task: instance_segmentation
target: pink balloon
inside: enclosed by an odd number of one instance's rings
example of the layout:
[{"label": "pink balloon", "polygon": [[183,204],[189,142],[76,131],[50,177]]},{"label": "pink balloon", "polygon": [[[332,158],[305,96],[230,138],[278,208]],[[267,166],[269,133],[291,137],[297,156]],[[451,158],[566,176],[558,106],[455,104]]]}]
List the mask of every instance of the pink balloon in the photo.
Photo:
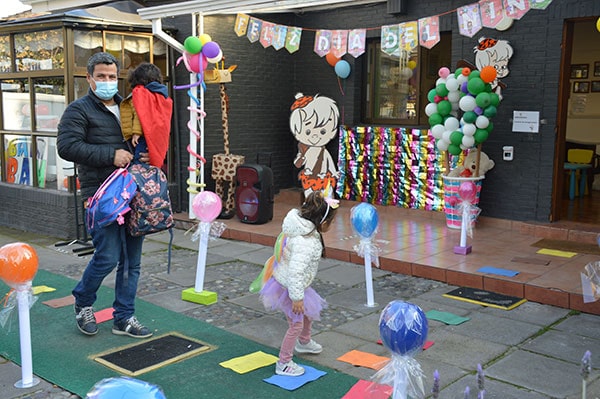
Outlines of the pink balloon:
[{"label": "pink balloon", "polygon": [[198,219],[202,222],[210,223],[215,220],[222,210],[222,204],[221,199],[218,195],[213,192],[209,191],[202,191],[194,197],[192,206],[194,213]]},{"label": "pink balloon", "polygon": [[189,61],[191,72],[198,73],[200,73],[206,69],[208,65],[208,61],[205,56],[202,55],[202,53],[198,53],[190,56]]},{"label": "pink balloon", "polygon": [[442,78],[446,78],[449,76],[450,72],[450,70],[446,67],[441,67],[438,72],[438,75]]},{"label": "pink balloon", "polygon": [[476,184],[471,181],[465,181],[460,183],[458,190],[458,194],[463,200],[468,202],[472,204],[476,198],[477,191]]}]

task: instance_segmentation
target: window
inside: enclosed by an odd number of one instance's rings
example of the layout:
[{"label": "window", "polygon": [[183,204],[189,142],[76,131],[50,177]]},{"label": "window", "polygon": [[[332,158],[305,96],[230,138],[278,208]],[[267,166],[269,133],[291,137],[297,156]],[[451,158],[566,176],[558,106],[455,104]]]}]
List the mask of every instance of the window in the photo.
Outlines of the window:
[{"label": "window", "polygon": [[0,81],[0,88],[2,92],[2,105],[3,127],[6,130],[31,130],[31,106],[28,79],[10,79]]},{"label": "window", "polygon": [[12,65],[10,46],[10,35],[0,35],[0,72],[11,72],[11,63]]},{"label": "window", "polygon": [[450,45],[450,34],[442,33],[440,42],[430,50],[419,46],[415,48],[410,52],[402,51],[400,56],[392,56],[381,51],[380,39],[371,41],[367,45],[366,67],[363,101],[363,121],[369,123],[416,125],[427,125],[427,118],[424,112],[424,108],[427,103],[427,93],[435,84],[438,69],[442,66],[449,66],[451,60]]}]

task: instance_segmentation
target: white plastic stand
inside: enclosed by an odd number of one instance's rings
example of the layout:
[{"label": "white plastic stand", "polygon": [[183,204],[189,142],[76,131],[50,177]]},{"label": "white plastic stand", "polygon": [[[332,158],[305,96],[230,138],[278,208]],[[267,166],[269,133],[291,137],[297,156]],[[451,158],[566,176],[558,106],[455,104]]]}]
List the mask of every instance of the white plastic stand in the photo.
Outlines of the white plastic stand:
[{"label": "white plastic stand", "polygon": [[[371,254],[369,249],[367,249],[364,254],[365,274],[365,278],[367,293],[367,300],[366,307],[375,307],[376,303],[374,302],[374,298],[372,277]],[[370,244],[366,246],[366,248],[370,248]]]},{"label": "white plastic stand", "polygon": [[29,290],[31,283],[27,285],[21,286],[17,288],[17,296],[19,320],[20,348],[21,352],[21,363],[22,379],[13,384],[17,388],[29,388],[36,385],[41,381],[38,379],[33,377],[32,366],[32,353],[31,346],[29,302]]},{"label": "white plastic stand", "polygon": [[467,223],[471,223],[470,218],[470,207],[467,203],[463,203],[462,207],[463,207],[462,213],[460,243],[460,245],[454,247],[454,253],[458,254],[466,255],[472,252],[472,247],[467,245]]},{"label": "white plastic stand", "polygon": [[210,229],[210,223],[204,222],[200,222],[200,233],[197,264],[196,273],[195,284],[194,288],[188,288],[182,292],[182,300],[205,305],[209,305],[217,302],[217,294],[218,293],[204,290],[204,282],[208,244]]}]

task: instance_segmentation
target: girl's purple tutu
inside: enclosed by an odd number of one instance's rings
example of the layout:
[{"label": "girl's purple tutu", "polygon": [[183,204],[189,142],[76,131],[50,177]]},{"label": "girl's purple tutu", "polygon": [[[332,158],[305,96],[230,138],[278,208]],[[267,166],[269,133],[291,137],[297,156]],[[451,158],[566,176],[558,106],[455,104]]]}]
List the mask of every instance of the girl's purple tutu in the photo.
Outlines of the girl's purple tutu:
[{"label": "girl's purple tutu", "polygon": [[292,301],[289,297],[288,290],[279,283],[275,278],[271,277],[264,285],[260,292],[260,297],[266,309],[271,311],[276,310],[280,310],[286,314],[294,323],[302,321],[304,315],[313,320],[320,320],[320,312],[328,306],[326,302],[311,286],[304,291],[304,314],[297,314],[292,312]]}]

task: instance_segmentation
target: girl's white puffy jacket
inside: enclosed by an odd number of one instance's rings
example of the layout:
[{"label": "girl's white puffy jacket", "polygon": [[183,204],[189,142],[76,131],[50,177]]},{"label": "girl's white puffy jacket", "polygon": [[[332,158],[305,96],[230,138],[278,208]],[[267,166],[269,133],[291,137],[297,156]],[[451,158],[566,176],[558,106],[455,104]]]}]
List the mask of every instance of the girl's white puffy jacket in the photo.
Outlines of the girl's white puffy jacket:
[{"label": "girl's white puffy jacket", "polygon": [[283,251],[280,263],[273,273],[274,278],[283,286],[288,289],[290,299],[293,301],[303,300],[304,296],[304,290],[309,287],[317,274],[319,262],[322,255],[323,250],[319,233],[312,222],[302,217],[298,209],[291,209],[284,219],[282,226],[282,231],[287,237],[287,241]]}]

